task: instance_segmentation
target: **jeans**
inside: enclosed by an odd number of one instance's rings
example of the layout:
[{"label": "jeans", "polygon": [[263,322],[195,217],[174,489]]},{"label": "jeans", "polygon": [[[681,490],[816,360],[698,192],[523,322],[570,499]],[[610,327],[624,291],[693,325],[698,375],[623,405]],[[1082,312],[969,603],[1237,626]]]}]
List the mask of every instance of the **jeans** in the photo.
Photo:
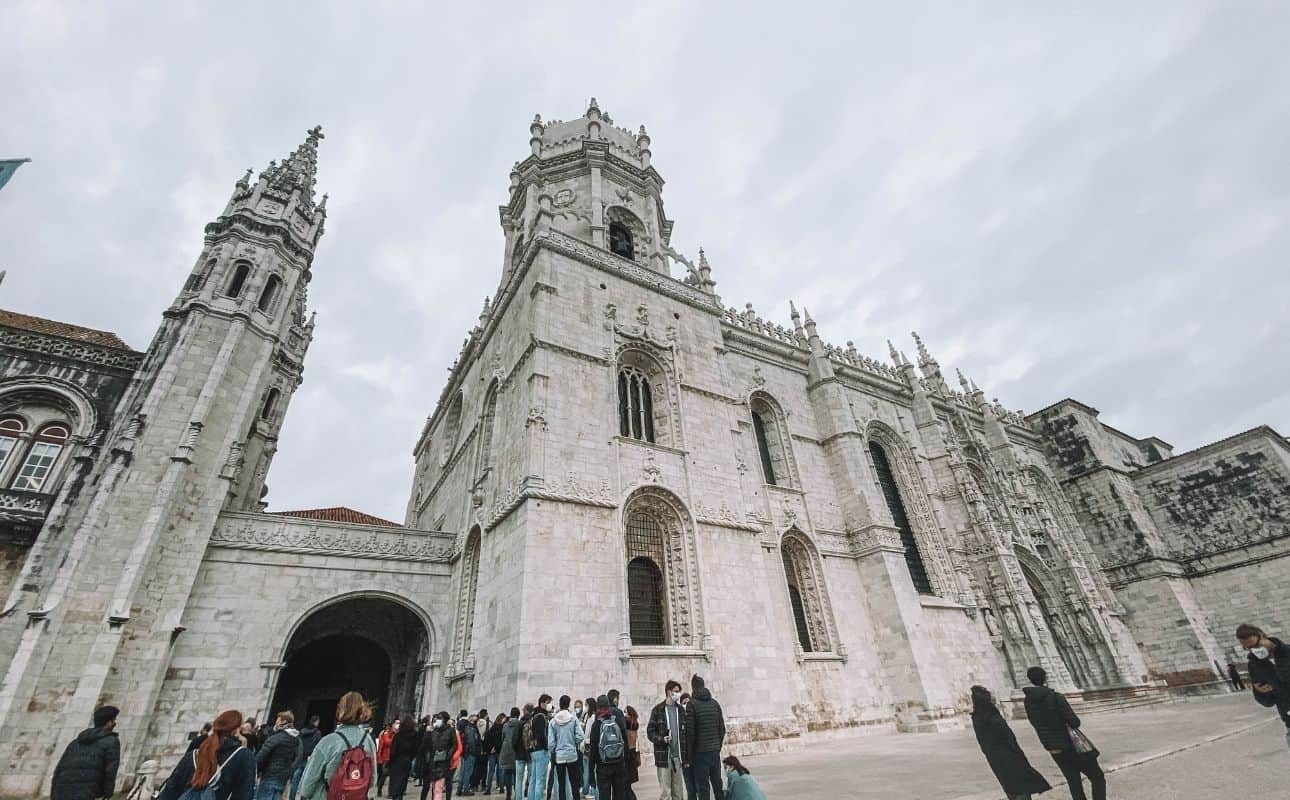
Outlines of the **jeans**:
[{"label": "jeans", "polygon": [[660,800],[686,800],[686,790],[680,760],[670,756],[667,764],[660,766],[656,764],[657,779],[660,787]]},{"label": "jeans", "polygon": [[256,789],[255,800],[280,800],[285,789],[286,781],[279,779],[266,779],[260,781]]},{"label": "jeans", "polygon": [[697,800],[708,800],[710,788],[715,800],[724,800],[724,792],[722,786],[720,755],[719,751],[694,753],[692,765]]},{"label": "jeans", "polygon": [[515,767],[502,767],[499,763],[496,774],[499,794],[503,792],[509,797],[513,790],[515,778]]},{"label": "jeans", "polygon": [[301,760],[296,765],[290,780],[290,800],[296,800],[300,784],[305,767],[305,761]]},{"label": "jeans", "polygon": [[470,790],[475,764],[475,756],[471,754],[461,756],[458,769],[460,776],[458,788],[459,794],[464,793]]},{"label": "jeans", "polygon": [[553,796],[563,800],[579,800],[581,784],[581,764],[576,760],[571,762],[561,763],[556,763],[554,771],[556,788]]},{"label": "jeans", "polygon": [[1105,776],[1097,762],[1097,753],[1077,754],[1072,749],[1052,754],[1053,759],[1059,767],[1067,781],[1072,800],[1087,800],[1081,780],[1081,773],[1089,778],[1094,800],[1107,800]]},{"label": "jeans", "polygon": [[[496,752],[487,756],[485,776],[483,787],[486,793],[490,793],[494,782],[494,778],[499,776],[498,760],[499,756]],[[499,788],[501,785],[500,776],[498,782]]]},{"label": "jeans", "polygon": [[594,775],[594,766],[589,755],[582,756],[582,779],[581,784],[583,788],[583,794],[591,797],[597,800],[599,795],[597,782]]},{"label": "jeans", "polygon": [[597,778],[599,786],[599,793],[601,800],[627,800],[626,766],[623,762],[613,764],[599,763],[596,767]]},{"label": "jeans", "polygon": [[526,800],[545,800],[546,775],[550,760],[549,750],[535,750],[530,753],[530,765],[529,792]]},{"label": "jeans", "polygon": [[514,770],[514,797],[518,800],[522,800],[526,797],[525,788],[526,778],[532,770],[531,762],[524,760],[517,759]]},{"label": "jeans", "polygon": [[693,764],[682,766],[683,778],[686,790],[686,800],[696,800],[695,778]]}]

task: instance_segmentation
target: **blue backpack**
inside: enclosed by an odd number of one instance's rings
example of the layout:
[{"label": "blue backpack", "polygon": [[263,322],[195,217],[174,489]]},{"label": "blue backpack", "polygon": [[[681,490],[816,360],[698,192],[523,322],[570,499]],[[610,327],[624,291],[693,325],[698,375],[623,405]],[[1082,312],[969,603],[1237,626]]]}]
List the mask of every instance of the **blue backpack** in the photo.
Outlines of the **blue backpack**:
[{"label": "blue backpack", "polygon": [[[219,764],[214,774],[205,787],[197,788],[190,786],[179,796],[178,800],[216,800],[216,791],[218,787],[218,782],[223,769],[245,747],[238,747],[223,763]],[[197,751],[193,750],[193,766],[195,775],[197,767]]]}]

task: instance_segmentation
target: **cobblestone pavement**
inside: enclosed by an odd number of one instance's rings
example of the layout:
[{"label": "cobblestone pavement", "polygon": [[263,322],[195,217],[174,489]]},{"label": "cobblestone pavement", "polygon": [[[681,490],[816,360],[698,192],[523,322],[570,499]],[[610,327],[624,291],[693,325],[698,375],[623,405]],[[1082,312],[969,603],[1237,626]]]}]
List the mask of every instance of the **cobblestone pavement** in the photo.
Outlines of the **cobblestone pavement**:
[{"label": "cobblestone pavement", "polygon": [[[1274,714],[1242,694],[1175,703],[1146,709],[1088,715],[1082,726],[1102,751],[1101,763],[1108,773],[1109,797],[1113,800],[1223,800],[1250,797],[1290,797],[1290,780],[1284,776],[1290,761],[1282,727]],[[1003,796],[969,729],[935,734],[840,738],[811,744],[807,749],[742,759],[761,784],[769,800],[821,798],[866,798],[881,800],[1002,800]],[[1010,721],[1032,763],[1055,785],[1041,800],[1069,800],[1070,796],[1055,765],[1041,747],[1025,719]],[[651,769],[635,787],[638,799],[650,800],[659,796]]]}]

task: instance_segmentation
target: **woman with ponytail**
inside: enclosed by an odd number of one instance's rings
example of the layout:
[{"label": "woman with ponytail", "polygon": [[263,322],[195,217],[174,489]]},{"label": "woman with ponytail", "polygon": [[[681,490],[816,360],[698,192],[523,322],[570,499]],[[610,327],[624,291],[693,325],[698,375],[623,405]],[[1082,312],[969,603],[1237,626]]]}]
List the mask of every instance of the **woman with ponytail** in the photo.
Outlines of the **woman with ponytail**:
[{"label": "woman with ponytail", "polygon": [[254,792],[256,763],[253,755],[236,735],[243,721],[241,713],[233,709],[222,713],[213,721],[210,732],[201,741],[199,746],[191,750],[182,757],[158,795],[157,800],[176,800],[187,795],[186,800],[195,800],[206,790],[213,790],[215,800],[252,800]]}]

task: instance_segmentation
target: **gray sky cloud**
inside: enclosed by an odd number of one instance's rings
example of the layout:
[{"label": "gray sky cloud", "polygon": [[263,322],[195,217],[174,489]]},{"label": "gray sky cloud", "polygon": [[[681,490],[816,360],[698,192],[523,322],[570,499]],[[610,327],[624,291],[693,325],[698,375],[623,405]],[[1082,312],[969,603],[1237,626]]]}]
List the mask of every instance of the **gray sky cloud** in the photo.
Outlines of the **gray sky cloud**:
[{"label": "gray sky cloud", "polygon": [[289,153],[315,122],[324,125],[319,187],[332,196],[310,296],[319,324],[270,480],[272,508],[344,504],[401,520],[411,480],[411,449],[484,296],[495,288],[503,246],[495,209],[505,198],[509,165],[525,156],[531,117],[571,119],[593,94],[618,125],[648,125],[678,250],[692,254],[703,244],[726,303],[787,321],[786,296],[810,308],[827,339],[884,358],[889,337],[912,350],[907,331],[917,329],[946,368],[960,367],[1007,406],[1032,410],[1070,395],[1099,408],[1110,424],[1189,448],[1264,422],[1290,432],[1290,370],[1286,370],[1290,165],[1283,142],[1290,123],[1285,6],[1183,4],[988,13],[949,3],[914,12],[836,5],[652,3],[624,12],[598,4],[403,10],[387,5],[317,2],[305,6],[188,3],[148,7],[36,4],[0,9],[0,28],[14,32],[0,56],[7,87],[0,157],[33,157],[0,195],[0,306],[112,330],[143,349],[200,249],[203,225],[218,214],[241,171]]}]

